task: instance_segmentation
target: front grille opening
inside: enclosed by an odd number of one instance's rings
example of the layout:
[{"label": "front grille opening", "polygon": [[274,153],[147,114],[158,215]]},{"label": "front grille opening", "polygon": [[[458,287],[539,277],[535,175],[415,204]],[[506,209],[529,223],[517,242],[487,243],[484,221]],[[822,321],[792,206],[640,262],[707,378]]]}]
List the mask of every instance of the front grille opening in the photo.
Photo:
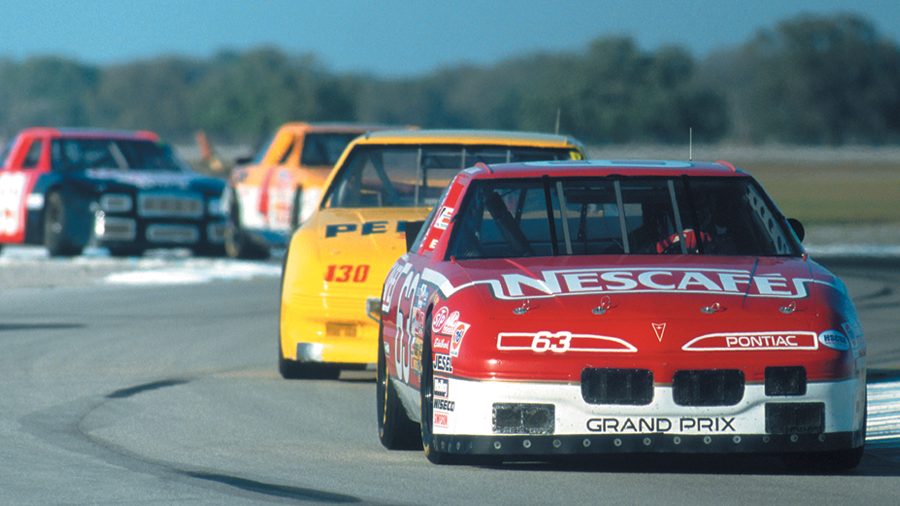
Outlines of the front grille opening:
[{"label": "front grille opening", "polygon": [[824,403],[765,403],[765,429],[767,433],[777,435],[800,434],[819,434],[824,432]]},{"label": "front grille opening", "polygon": [[682,406],[729,406],[737,404],[743,398],[745,380],[743,372],[739,370],[722,369],[720,370],[687,370],[677,371],[673,378],[673,394],[675,403]]},{"label": "front grille opening", "polygon": [[801,366],[786,366],[784,367],[767,367],[765,370],[765,395],[770,396],[791,396],[806,395],[807,380],[805,368]]},{"label": "front grille opening", "polygon": [[581,380],[581,390],[584,401],[590,404],[647,405],[653,401],[653,375],[651,371],[646,369],[590,368],[583,370]]},{"label": "front grille opening", "polygon": [[494,403],[492,413],[493,432],[497,434],[530,434],[534,435],[553,434],[555,429],[555,408],[554,404],[508,403]]}]

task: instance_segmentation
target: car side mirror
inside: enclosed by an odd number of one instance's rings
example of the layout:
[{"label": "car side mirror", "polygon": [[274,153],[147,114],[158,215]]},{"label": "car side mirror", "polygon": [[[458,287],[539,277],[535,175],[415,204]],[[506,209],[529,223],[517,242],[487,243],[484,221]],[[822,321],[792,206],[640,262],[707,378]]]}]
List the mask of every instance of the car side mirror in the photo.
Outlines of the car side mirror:
[{"label": "car side mirror", "polygon": [[794,218],[788,218],[788,222],[791,227],[800,241],[802,242],[805,236],[805,231],[804,227],[800,221]]},{"label": "car side mirror", "polygon": [[424,224],[424,221],[411,221],[406,223],[405,228],[406,250],[410,251],[420,231]]}]

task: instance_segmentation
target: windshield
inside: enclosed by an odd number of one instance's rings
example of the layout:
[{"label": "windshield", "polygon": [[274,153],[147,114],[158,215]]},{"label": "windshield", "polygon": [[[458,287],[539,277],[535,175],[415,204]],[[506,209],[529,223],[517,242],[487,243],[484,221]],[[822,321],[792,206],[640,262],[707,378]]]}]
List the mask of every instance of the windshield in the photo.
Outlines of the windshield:
[{"label": "windshield", "polygon": [[449,254],[459,259],[567,255],[640,254],[687,254],[753,256],[794,256],[800,254],[798,248],[782,228],[780,216],[751,178],[654,177],[650,178],[622,178],[501,180],[474,182],[460,211],[449,247]]},{"label": "windshield", "polygon": [[98,168],[122,170],[143,170],[184,171],[185,167],[168,145],[145,140],[99,139],[57,139],[52,142],[52,170],[71,171],[81,171]]},{"label": "windshield", "polygon": [[303,146],[303,150],[301,156],[301,165],[310,166],[334,166],[337,162],[346,147],[359,133],[310,133],[305,136]]},{"label": "windshield", "polygon": [[436,203],[444,188],[457,172],[478,162],[494,163],[525,161],[561,160],[570,158],[570,149],[550,149],[527,147],[439,145],[410,146],[365,145],[356,147],[342,165],[333,181],[323,202],[325,208],[410,207],[431,207]]}]

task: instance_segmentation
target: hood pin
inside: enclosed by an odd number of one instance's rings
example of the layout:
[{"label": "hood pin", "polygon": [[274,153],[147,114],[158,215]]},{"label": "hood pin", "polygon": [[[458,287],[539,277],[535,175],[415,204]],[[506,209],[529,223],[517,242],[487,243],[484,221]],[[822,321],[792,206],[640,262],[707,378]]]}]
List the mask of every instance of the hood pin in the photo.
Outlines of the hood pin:
[{"label": "hood pin", "polygon": [[603,296],[600,301],[599,305],[591,310],[592,314],[597,315],[602,315],[606,313],[612,306],[611,300],[609,296]]},{"label": "hood pin", "polygon": [[708,306],[701,307],[701,312],[705,314],[715,314],[713,313],[724,311],[725,309],[718,301]]},{"label": "hood pin", "polygon": [[513,313],[516,315],[523,315],[528,312],[531,308],[530,303],[530,299],[525,299],[521,305],[513,309]]}]

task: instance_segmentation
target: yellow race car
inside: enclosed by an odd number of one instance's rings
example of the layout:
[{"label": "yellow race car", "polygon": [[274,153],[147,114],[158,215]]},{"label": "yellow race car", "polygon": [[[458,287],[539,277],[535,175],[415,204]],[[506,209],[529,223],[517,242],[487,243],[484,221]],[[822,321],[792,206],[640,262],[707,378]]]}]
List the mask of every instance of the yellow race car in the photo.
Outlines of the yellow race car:
[{"label": "yellow race car", "polygon": [[320,204],[310,217],[292,236],[285,259],[281,283],[279,333],[279,371],[284,378],[337,378],[341,369],[364,369],[376,361],[382,285],[391,266],[406,250],[406,236],[414,234],[456,173],[479,162],[490,163],[584,159],[583,145],[572,137],[529,133],[467,130],[397,131],[373,132],[357,138],[349,144],[327,180]]}]

